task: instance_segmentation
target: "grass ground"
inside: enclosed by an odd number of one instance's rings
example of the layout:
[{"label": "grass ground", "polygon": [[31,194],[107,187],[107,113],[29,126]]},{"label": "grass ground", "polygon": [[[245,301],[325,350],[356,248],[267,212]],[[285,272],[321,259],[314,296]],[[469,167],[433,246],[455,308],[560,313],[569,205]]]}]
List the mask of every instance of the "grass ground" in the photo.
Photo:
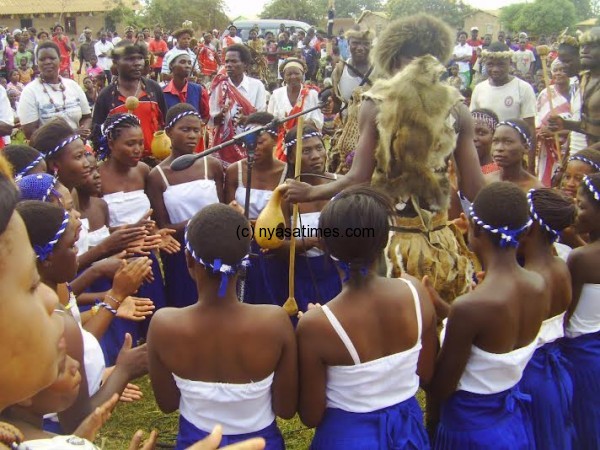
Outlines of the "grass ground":
[{"label": "grass ground", "polygon": [[[178,412],[167,415],[161,412],[156,405],[148,377],[145,377],[137,382],[144,394],[143,400],[130,404],[119,404],[108,423],[103,428],[95,443],[103,450],[124,450],[128,449],[130,439],[139,428],[148,432],[153,429],[158,429],[159,436],[157,448],[167,449],[174,447],[178,429]],[[314,431],[305,427],[297,416],[290,420],[277,420],[285,441],[287,450],[308,450]],[[420,405],[423,409],[425,402],[423,392],[418,391],[417,396]]]}]

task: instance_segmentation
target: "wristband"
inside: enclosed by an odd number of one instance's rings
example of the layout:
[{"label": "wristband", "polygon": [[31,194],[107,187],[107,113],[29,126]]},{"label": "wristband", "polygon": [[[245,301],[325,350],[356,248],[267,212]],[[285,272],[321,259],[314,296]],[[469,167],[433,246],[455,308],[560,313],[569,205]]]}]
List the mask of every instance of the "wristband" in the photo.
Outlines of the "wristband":
[{"label": "wristband", "polygon": [[117,304],[117,308],[121,305],[121,301],[118,300],[113,296],[107,293],[106,295],[105,293],[105,298],[109,298],[108,299],[113,301]]},{"label": "wristband", "polygon": [[104,302],[97,302],[95,306],[99,309],[99,308],[103,307],[104,308],[115,316],[117,314],[117,310],[116,310],[106,303]]}]

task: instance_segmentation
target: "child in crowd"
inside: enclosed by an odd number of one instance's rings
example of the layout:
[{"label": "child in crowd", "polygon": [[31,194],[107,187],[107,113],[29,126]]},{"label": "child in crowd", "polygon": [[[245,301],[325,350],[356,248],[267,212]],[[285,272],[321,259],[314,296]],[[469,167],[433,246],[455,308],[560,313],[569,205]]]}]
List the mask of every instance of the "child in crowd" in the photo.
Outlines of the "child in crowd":
[{"label": "child in crowd", "polygon": [[600,274],[597,269],[600,262],[600,173],[585,176],[577,192],[577,209],[576,228],[579,233],[589,234],[590,242],[582,247],[576,249],[571,252],[567,262],[572,276],[573,302],[569,311],[565,334],[567,338],[562,340],[562,351],[569,363],[568,368],[573,379],[574,391],[572,408],[577,441],[573,448],[584,450],[596,449],[600,447],[600,375],[600,304],[598,300],[600,293]]},{"label": "child in crowd", "polygon": [[83,81],[84,91],[90,107],[93,107],[96,101],[98,93],[95,85],[93,80],[90,76],[86,76]]},{"label": "child in crowd", "polygon": [[98,61],[98,60],[97,56],[93,55],[95,56],[91,56],[89,63],[91,65],[87,68],[86,72],[87,76],[93,79],[97,79],[100,75],[104,75],[104,71],[97,65]]},{"label": "child in crowd", "polygon": [[449,70],[450,75],[447,79],[447,83],[452,86],[459,90],[459,91],[464,88],[462,80],[459,76],[459,69],[458,64],[454,64],[450,65]]},{"label": "child in crowd", "polygon": [[[148,177],[147,191],[158,227],[174,229],[176,239],[183,244],[183,234],[185,226],[191,217],[208,205],[220,202],[224,198],[223,185],[223,169],[219,160],[211,156],[199,159],[188,169],[181,171],[175,171],[170,168],[171,163],[179,156],[193,153],[200,139],[203,128],[202,119],[194,107],[186,103],[180,103],[169,109],[166,117],[167,133],[170,137],[172,150],[170,156],[152,169]],[[197,299],[196,287],[186,267],[185,256],[182,251],[171,255],[163,253],[162,258],[164,268],[167,299],[170,306],[184,307],[196,303]]]},{"label": "child in crowd", "polygon": [[378,264],[387,242],[393,211],[390,201],[371,188],[357,187],[342,191],[321,212],[319,226],[323,229],[371,229],[375,234],[368,236],[324,235],[323,242],[327,251],[336,262],[344,281],[342,292],[326,305],[309,310],[300,320],[297,328],[300,368],[300,390],[299,413],[304,424],[317,427],[311,449],[344,450],[375,448],[429,448],[429,442],[423,423],[423,415],[415,397],[419,384],[427,385],[433,373],[437,341],[434,310],[420,281],[408,276],[397,279],[388,279],[377,275]]},{"label": "child in crowd", "polygon": [[500,170],[498,166],[494,161],[492,155],[492,142],[494,134],[499,122],[497,115],[492,111],[486,109],[472,110],[472,114],[474,125],[474,143],[478,156],[483,175],[492,173]]},{"label": "child in crowd", "polygon": [[[182,309],[166,308],[158,312],[151,323],[148,337],[150,376],[157,403],[163,412],[181,411],[176,449],[184,449],[200,438],[205,437],[217,422],[223,424],[224,443],[232,443],[256,436],[265,438],[268,450],[284,450],[284,442],[275,420],[276,416],[288,419],[295,415],[297,400],[297,357],[293,329],[284,310],[273,305],[248,305],[239,301],[236,294],[237,273],[246,260],[250,247],[249,223],[244,216],[228,205],[214,204],[205,207],[191,219],[185,230],[186,261],[198,291],[198,302]],[[248,231],[237,236],[241,229]]]},{"label": "child in crowd", "polygon": [[20,77],[20,81],[24,86],[33,80],[34,74],[32,67],[28,65],[28,61],[26,58],[22,58],[19,63],[18,71]]},{"label": "child in crowd", "polygon": [[21,84],[20,78],[20,74],[18,69],[14,69],[10,71],[9,70],[8,75],[9,83],[7,84],[6,89],[14,89],[18,91],[20,93],[22,93],[24,86],[22,82]]},{"label": "child in crowd", "polygon": [[522,268],[517,262],[516,251],[519,240],[532,224],[526,196],[514,183],[497,182],[484,187],[475,198],[470,210],[469,242],[486,271],[485,277],[476,289],[458,298],[448,307],[430,286],[431,281],[427,280],[429,291],[437,307],[439,317],[447,317],[441,336],[443,344],[436,363],[435,374],[429,387],[428,410],[429,424],[433,431],[438,418],[437,408],[441,404],[441,413],[434,444],[434,449],[449,450],[471,448],[490,448],[505,450],[534,448],[531,421],[518,388],[524,369],[536,350],[538,333],[543,320],[548,316],[550,296],[542,276]]}]

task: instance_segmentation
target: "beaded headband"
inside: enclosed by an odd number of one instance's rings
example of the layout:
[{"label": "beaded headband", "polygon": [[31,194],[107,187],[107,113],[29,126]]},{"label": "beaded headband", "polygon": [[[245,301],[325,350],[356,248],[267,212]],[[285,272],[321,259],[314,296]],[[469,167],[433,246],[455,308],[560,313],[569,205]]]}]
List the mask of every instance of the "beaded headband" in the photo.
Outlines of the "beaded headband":
[{"label": "beaded headband", "polygon": [[80,135],[76,134],[75,134],[68,137],[60,143],[53,149],[46,153],[45,158],[48,159],[53,157],[66,146],[78,139],[80,139]]},{"label": "beaded headband", "polygon": [[[315,131],[310,133],[309,133],[302,136],[302,140],[307,139],[313,137],[317,137],[322,138],[322,133],[318,132],[319,131]],[[286,143],[285,142],[284,148],[285,150],[284,152],[287,156],[287,150],[291,148],[296,145],[297,141],[295,138],[290,141]]]},{"label": "beaded headband", "polygon": [[24,168],[18,173],[17,173],[15,177],[15,181],[19,180],[23,177],[28,174],[28,172],[35,168],[40,162],[44,160],[44,155],[41,154],[28,165]]},{"label": "beaded headband", "polygon": [[58,230],[53,238],[46,244],[42,246],[38,245],[34,245],[33,247],[38,259],[43,262],[52,254],[54,248],[64,233],[68,225],[69,221],[69,214],[65,209],[63,220]]},{"label": "beaded headband", "polygon": [[188,239],[188,231],[189,221],[185,228],[184,239],[185,247],[187,250],[197,263],[208,269],[211,268],[213,273],[220,273],[221,279],[218,294],[219,297],[224,297],[229,279],[230,276],[236,274],[241,267],[247,267],[249,264],[249,256],[247,255],[241,259],[238,263],[232,266],[222,263],[221,259],[215,259],[213,263],[207,263],[198,256],[193,249]]},{"label": "beaded headband", "polygon": [[477,111],[472,113],[472,116],[474,120],[483,122],[492,132],[494,132],[499,123],[497,119],[486,113]]},{"label": "beaded headband", "polygon": [[587,188],[593,195],[594,200],[595,200],[600,203],[600,193],[598,189],[593,185],[591,180],[589,176],[584,176],[583,181],[584,184]]},{"label": "beaded headband", "polygon": [[535,189],[530,189],[527,195],[527,199],[529,206],[530,214],[533,219],[538,222],[540,226],[548,232],[552,237],[554,242],[559,239],[559,232],[553,229],[547,224],[546,224],[542,218],[535,210],[533,202],[533,194],[535,191]]},{"label": "beaded headband", "polygon": [[528,135],[527,133],[522,127],[515,123],[511,121],[503,121],[499,123],[498,123],[497,127],[504,126],[502,125],[508,126],[512,128],[519,133],[520,137],[525,141],[529,149],[530,147],[531,149],[531,140]]},{"label": "beaded headband", "polygon": [[507,227],[494,228],[484,222],[476,216],[473,205],[471,205],[469,212],[471,219],[478,225],[487,231],[493,234],[499,235],[500,239],[500,248],[512,247],[515,248],[518,246],[518,236],[527,229],[529,228],[532,223],[531,217],[526,224],[519,228],[512,230]]},{"label": "beaded headband", "polygon": [[[267,128],[261,131],[262,132],[260,133],[265,132],[269,134],[275,138],[277,138],[279,134],[278,131],[270,128]],[[244,131],[249,131],[256,127],[249,125],[244,128]]]},{"label": "beaded headband", "polygon": [[600,172],[600,165],[589,159],[584,156],[576,154],[569,157],[569,161],[580,161],[585,163],[591,166],[596,172]]},{"label": "beaded headband", "polygon": [[202,119],[200,115],[195,111],[185,111],[177,115],[169,122],[165,128],[167,130],[173,127],[177,121],[178,121],[184,117],[189,116],[195,116],[199,118],[200,119]]},{"label": "beaded headband", "polygon": [[110,151],[108,144],[108,139],[114,128],[123,122],[129,119],[134,120],[138,126],[141,126],[141,123],[138,117],[132,114],[124,114],[105,128],[103,124],[101,127],[101,136],[97,153],[97,159],[101,161],[106,159],[109,155]]}]

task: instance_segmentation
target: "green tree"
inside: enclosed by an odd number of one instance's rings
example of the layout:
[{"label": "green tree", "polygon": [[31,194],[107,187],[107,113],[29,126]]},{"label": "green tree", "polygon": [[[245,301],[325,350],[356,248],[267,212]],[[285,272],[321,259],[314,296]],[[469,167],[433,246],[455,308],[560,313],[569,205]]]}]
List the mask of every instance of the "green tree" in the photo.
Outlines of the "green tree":
[{"label": "green tree", "polygon": [[576,15],[576,21],[582,21],[588,19],[592,17],[592,5],[590,0],[571,0],[575,7]]},{"label": "green tree", "polygon": [[229,19],[225,13],[224,8],[224,0],[150,0],[145,13],[147,20],[150,24],[160,24],[169,29],[173,30],[181,27],[182,23],[187,20],[191,21],[193,28],[204,30],[216,28],[222,29],[229,23]]},{"label": "green tree", "polygon": [[310,0],[272,0],[267,3],[260,14],[260,19],[280,19],[297,20],[309,23],[310,24],[318,24],[326,13],[326,11],[317,11],[316,9]]},{"label": "green tree", "polygon": [[146,18],[143,13],[139,14],[124,3],[123,0],[113,0],[110,2],[113,7],[106,15],[106,24],[109,29],[116,29],[117,25],[125,26],[130,25],[141,28],[147,25]]},{"label": "green tree", "polygon": [[[574,4],[571,0],[537,0],[533,3],[518,5],[514,5],[503,9],[501,16],[501,21],[507,29],[515,32],[524,31],[536,36],[542,34],[550,34],[556,32],[560,32],[567,27],[572,27],[577,21],[577,16]],[[521,6],[517,9],[515,6]]]},{"label": "green tree", "polygon": [[422,13],[427,13],[433,15],[442,19],[451,25],[457,28],[461,28],[464,24],[464,18],[468,13],[472,11],[471,7],[460,0],[456,1],[448,0],[424,0],[420,1],[410,0],[388,0],[387,5],[388,13],[392,19],[400,17]]}]

